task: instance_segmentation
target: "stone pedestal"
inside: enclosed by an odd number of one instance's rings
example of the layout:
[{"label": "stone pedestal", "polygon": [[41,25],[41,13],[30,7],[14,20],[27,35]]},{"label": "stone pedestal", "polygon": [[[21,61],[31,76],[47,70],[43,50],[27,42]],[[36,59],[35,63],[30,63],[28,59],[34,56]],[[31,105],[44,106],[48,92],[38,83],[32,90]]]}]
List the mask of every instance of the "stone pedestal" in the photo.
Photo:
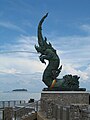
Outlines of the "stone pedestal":
[{"label": "stone pedestal", "polygon": [[89,103],[89,93],[85,91],[42,91],[41,96],[41,110],[48,119],[52,119],[54,118],[58,120],[58,119],[63,120],[89,120],[86,118],[88,117],[84,115],[86,117],[83,117],[83,109],[85,111],[89,110],[88,109]]},{"label": "stone pedestal", "polygon": [[64,106],[70,106],[72,104],[89,104],[89,93],[85,91],[42,91],[41,96],[41,101],[45,100],[43,101],[49,101],[49,100],[57,104]]},{"label": "stone pedestal", "polygon": [[[57,119],[62,120],[90,120],[88,119],[89,114],[87,115],[86,111],[88,111],[89,101],[89,92],[83,91],[42,91],[41,96],[41,111],[46,117],[47,118],[51,120],[55,119],[59,120]],[[43,118],[42,116],[42,120],[44,120]]]}]

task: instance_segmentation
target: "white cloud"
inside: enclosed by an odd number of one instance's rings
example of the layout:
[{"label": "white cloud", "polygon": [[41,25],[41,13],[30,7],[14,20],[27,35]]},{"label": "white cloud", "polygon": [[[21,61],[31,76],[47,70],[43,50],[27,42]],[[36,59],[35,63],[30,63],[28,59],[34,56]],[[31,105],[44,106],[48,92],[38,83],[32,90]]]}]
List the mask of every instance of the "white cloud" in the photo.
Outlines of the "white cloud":
[{"label": "white cloud", "polygon": [[81,29],[89,33],[90,35],[90,24],[84,24],[80,26]]},{"label": "white cloud", "polygon": [[65,62],[68,61],[69,63],[73,62],[78,63],[78,61],[81,65],[82,63],[84,64],[88,64],[86,63],[90,61],[90,51],[89,53],[90,49],[90,36],[85,37],[81,36],[82,37],[78,36],[70,36],[66,37],[59,37],[54,39],[53,44],[55,47],[53,48],[57,48],[55,49],[61,52],[58,52],[61,59],[62,61],[64,58]]},{"label": "white cloud", "polygon": [[5,73],[3,74],[14,74],[21,73],[14,68],[8,69],[4,68],[6,69],[1,69],[0,72],[1,74]]},{"label": "white cloud", "polygon": [[[3,54],[0,54],[0,73],[1,77],[0,78],[0,83],[2,80],[2,84],[4,84],[4,86],[7,82],[8,83],[8,87],[12,82],[12,87],[17,86],[15,87],[23,86],[21,87],[26,87],[28,88],[34,85],[35,83],[35,87],[37,86],[38,82],[40,82],[40,86],[42,86],[40,80],[41,82],[41,77],[42,73],[44,70],[45,69],[45,65],[44,65],[39,61],[38,56],[37,54],[34,55],[33,53],[21,52],[22,53],[17,52],[13,53],[15,52],[7,53],[7,52]],[[32,51],[36,52],[34,47],[36,39],[35,37],[23,36],[19,36],[21,37],[16,40],[18,41],[17,44],[12,45],[8,44],[8,50],[7,48],[7,44],[4,45],[6,46],[1,47],[5,50],[2,50],[2,52],[7,51],[28,51],[32,52]],[[5,49],[6,47],[6,51]]]},{"label": "white cloud", "polygon": [[58,48],[62,50],[62,49],[65,50],[74,50],[75,48],[75,50],[83,48],[84,46],[88,46],[90,42],[90,36],[68,36],[64,37],[58,37],[51,39],[54,41],[53,44],[54,45]]},{"label": "white cloud", "polygon": [[34,60],[33,58],[33,60],[28,58],[16,57],[10,57],[6,56],[4,57],[0,57],[0,72],[12,74],[20,73],[23,74],[29,74],[34,73],[38,71],[39,72],[43,71],[44,65],[42,64],[40,64],[38,60]]},{"label": "white cloud", "polygon": [[14,24],[11,24],[13,23],[6,21],[8,22],[4,21],[2,22],[1,20],[0,22],[0,26],[10,29],[19,31],[25,33],[26,33],[23,29],[18,26]]},{"label": "white cloud", "polygon": [[[89,79],[90,76],[88,72],[85,71],[87,70],[82,70],[82,71],[78,68],[80,68],[80,65],[67,64],[63,64],[63,71],[61,71],[65,74],[79,75],[77,76],[79,76],[81,81],[85,81]],[[89,72],[90,72],[90,71],[89,70]]]},{"label": "white cloud", "polygon": [[21,35],[20,37],[16,38],[16,42],[17,40],[16,44],[12,44],[14,45],[7,43],[9,44],[6,44],[2,46],[0,46],[1,49],[0,54],[1,52],[4,56],[4,53],[6,53],[10,56],[12,56],[16,57],[14,56],[18,57],[16,56],[21,57],[29,57],[31,59],[36,56],[37,56],[37,51],[36,53],[35,47],[34,47],[37,42],[37,41],[36,37],[32,36],[25,36]]},{"label": "white cloud", "polygon": [[[35,87],[38,86],[38,81],[42,87],[43,85],[42,80],[41,82],[43,72],[46,66],[39,61],[38,56],[40,55],[36,54],[36,52],[34,46],[36,43],[37,45],[37,38],[33,36],[23,36],[23,35],[18,38],[17,39],[17,44],[12,44],[14,45],[9,44],[2,47],[4,50],[4,52],[7,47],[8,49],[6,50],[11,51],[26,51],[35,52],[35,54],[33,53],[22,52],[18,52],[7,54],[0,54],[0,73],[4,76],[0,78],[5,83],[7,80],[8,84],[12,81],[12,84],[14,84],[18,87],[19,85],[25,87],[25,86],[29,88],[30,85],[35,86]],[[89,43],[90,37],[79,37],[74,36],[70,37],[63,37],[63,39],[59,37],[60,38],[54,39],[57,41],[54,41],[50,42],[54,44],[52,45],[57,47],[56,48],[61,60],[61,64],[63,65],[63,69],[59,77],[61,78],[66,74],[71,74],[80,76],[80,81],[83,82],[89,81],[90,75],[89,76],[90,70],[90,66],[87,66],[90,60],[89,54],[90,48]],[[86,66],[85,68],[81,69],[82,66]],[[83,44],[81,45],[80,46],[80,41]],[[76,47],[75,45],[76,42]],[[6,76],[9,75],[8,77]],[[18,86],[17,84],[18,82]],[[11,75],[13,76],[10,76]]]}]

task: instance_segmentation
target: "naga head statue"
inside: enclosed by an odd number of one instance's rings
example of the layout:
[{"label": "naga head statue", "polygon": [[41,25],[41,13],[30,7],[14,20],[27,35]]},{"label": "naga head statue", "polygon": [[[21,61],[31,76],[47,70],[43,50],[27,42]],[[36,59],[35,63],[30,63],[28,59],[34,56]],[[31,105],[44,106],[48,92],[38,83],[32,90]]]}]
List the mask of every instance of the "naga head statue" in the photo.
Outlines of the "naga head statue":
[{"label": "naga head statue", "polygon": [[56,51],[52,46],[50,42],[48,44],[47,39],[47,38],[42,36],[42,24],[45,19],[48,15],[48,13],[44,16],[43,16],[38,25],[38,29],[37,33],[38,39],[38,46],[35,45],[35,48],[37,52],[41,54],[39,57],[39,58],[42,63],[46,63],[45,62],[44,60],[48,60],[49,61],[47,66],[45,70],[44,71],[42,78],[42,80],[46,85],[47,87],[48,85],[48,90],[86,90],[84,89],[79,89],[79,81],[78,81],[80,77],[79,77],[76,75],[71,75],[71,74],[63,76],[63,78],[61,79],[56,78],[58,77],[60,72],[61,72],[62,66],[61,64],[60,66],[60,61],[59,57],[56,52]]}]

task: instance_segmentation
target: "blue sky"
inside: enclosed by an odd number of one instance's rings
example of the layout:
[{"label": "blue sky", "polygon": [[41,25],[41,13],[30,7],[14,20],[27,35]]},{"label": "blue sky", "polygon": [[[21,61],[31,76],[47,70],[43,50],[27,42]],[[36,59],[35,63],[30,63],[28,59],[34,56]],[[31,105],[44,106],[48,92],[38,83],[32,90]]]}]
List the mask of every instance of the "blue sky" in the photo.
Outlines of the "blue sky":
[{"label": "blue sky", "polygon": [[[25,88],[29,90],[29,91],[36,92],[41,91],[44,86],[45,88],[45,86],[41,79],[42,77],[43,72],[46,67],[46,66],[39,62],[38,55],[34,49],[34,45],[37,44],[37,27],[39,22],[43,15],[44,15],[48,12],[50,13],[43,24],[43,36],[47,37],[49,42],[51,42],[55,49],[56,49],[61,60],[61,64],[63,65],[63,69],[59,77],[60,78],[61,78],[66,74],[71,74],[80,76],[80,87],[85,87],[88,91],[90,88],[90,34],[90,0],[44,0],[0,0],[0,91],[9,91],[13,89],[20,88]],[[16,52],[18,51],[28,51],[26,52]],[[35,53],[28,53],[30,52],[35,52]],[[15,52],[12,51],[17,51]]]}]

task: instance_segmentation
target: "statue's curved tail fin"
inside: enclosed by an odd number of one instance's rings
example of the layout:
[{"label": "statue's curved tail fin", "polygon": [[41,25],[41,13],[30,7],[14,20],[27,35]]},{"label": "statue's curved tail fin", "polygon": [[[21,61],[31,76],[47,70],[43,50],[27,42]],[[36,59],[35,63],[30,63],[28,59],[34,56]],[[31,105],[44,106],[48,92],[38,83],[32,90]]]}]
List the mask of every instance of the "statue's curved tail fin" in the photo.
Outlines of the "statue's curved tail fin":
[{"label": "statue's curved tail fin", "polygon": [[38,27],[38,34],[37,32],[38,36],[38,42],[39,46],[43,47],[43,39],[44,41],[42,34],[42,24],[44,20],[48,15],[48,14],[47,12],[45,16],[43,16],[43,17],[40,21]]}]

